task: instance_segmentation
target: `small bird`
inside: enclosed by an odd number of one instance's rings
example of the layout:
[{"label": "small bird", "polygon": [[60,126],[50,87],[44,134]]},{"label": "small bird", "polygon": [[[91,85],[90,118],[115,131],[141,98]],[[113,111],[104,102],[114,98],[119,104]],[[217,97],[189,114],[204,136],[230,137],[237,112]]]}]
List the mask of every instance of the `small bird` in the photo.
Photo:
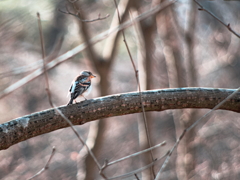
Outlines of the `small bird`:
[{"label": "small bird", "polygon": [[91,90],[91,79],[97,77],[94,75],[89,71],[85,71],[87,70],[83,71],[82,71],[78,77],[73,81],[71,86],[69,90],[70,94],[71,94],[71,98],[68,104],[69,105],[73,103],[73,99],[74,101],[78,96],[82,96],[87,100],[84,96],[83,94],[87,93],[88,94]]}]

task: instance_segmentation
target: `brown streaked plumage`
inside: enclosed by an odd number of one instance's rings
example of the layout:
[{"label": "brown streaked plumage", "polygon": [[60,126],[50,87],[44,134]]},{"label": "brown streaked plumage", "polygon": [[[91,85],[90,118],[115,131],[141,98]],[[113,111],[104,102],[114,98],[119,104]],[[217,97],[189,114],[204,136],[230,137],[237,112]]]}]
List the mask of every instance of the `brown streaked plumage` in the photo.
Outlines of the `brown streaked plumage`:
[{"label": "brown streaked plumage", "polygon": [[90,92],[91,88],[91,79],[97,77],[94,75],[89,71],[85,71],[87,70],[83,71],[82,71],[79,76],[75,78],[75,79],[72,83],[71,87],[70,87],[69,91],[71,95],[71,98],[68,104],[68,105],[73,103],[73,99],[74,101],[78,96],[82,96],[86,99],[83,95],[84,93],[89,92]]}]

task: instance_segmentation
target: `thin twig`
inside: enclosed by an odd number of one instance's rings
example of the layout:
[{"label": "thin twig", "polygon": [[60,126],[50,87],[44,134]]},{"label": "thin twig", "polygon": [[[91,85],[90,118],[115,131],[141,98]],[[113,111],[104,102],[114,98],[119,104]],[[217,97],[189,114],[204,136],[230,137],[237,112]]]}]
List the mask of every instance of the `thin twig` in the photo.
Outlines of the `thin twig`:
[{"label": "thin twig", "polygon": [[186,132],[186,129],[185,129],[177,140],[173,147],[172,148],[169,152],[165,160],[158,173],[157,174],[156,178],[154,179],[156,180],[160,179],[161,173],[163,170],[167,165],[173,152],[180,142],[181,140],[184,136]]},{"label": "thin twig", "polygon": [[128,156],[126,156],[115,161],[110,162],[106,165],[110,166],[111,165],[127,159],[130,158],[137,156],[141,154],[152,150],[158,147],[160,147],[166,145],[166,142],[165,141],[161,143],[152,147],[138,152],[130,155]]},{"label": "thin twig", "polygon": [[210,115],[213,111],[218,109],[225,103],[239,92],[240,92],[240,87],[230,95],[227,97],[222,101],[218,104],[212,109],[200,118],[189,127],[185,130],[188,131],[189,131],[194,127],[202,120]]},{"label": "thin twig", "polygon": [[99,172],[100,175],[104,170],[107,166],[108,168],[108,161],[109,160],[105,159],[104,163]]},{"label": "thin twig", "polygon": [[173,147],[170,151],[169,155],[167,157],[164,162],[155,179],[158,180],[160,179],[161,174],[163,170],[166,166],[168,163],[173,151],[174,151],[180,142],[182,138],[183,138],[185,134],[198,124],[199,122],[207,117],[214,111],[218,109],[225,103],[239,92],[240,92],[240,87],[230,95],[224,99],[224,100],[217,104],[214,108],[209,111],[195,122],[189,127],[183,130],[182,134],[180,136],[176,142]]},{"label": "thin twig", "polygon": [[157,159],[156,159],[151,163],[145,166],[131,172],[121,175],[109,178],[106,180],[110,180],[118,178],[124,178],[130,176],[131,176],[140,172],[142,172],[142,171],[151,167],[158,161],[159,161],[169,154],[169,151],[161,157]]},{"label": "thin twig", "polygon": [[233,30],[230,25],[230,23],[227,24],[225,23],[220,19],[208,10],[203,7],[197,0],[194,0],[195,2],[200,8],[198,8],[198,10],[207,12],[209,15],[210,15],[223,25],[231,32],[236,36],[239,38],[240,38],[240,35]]},{"label": "thin twig", "polygon": [[[100,171],[101,171],[101,167],[99,162],[97,160],[96,156],[94,154],[85,142],[81,137],[74,127],[74,126],[70,120],[60,111],[62,110],[59,110],[53,103],[53,107],[56,112],[70,125],[70,127],[81,143],[86,147],[88,152],[93,159],[97,166],[99,170]],[[104,179],[108,179],[107,178],[103,173],[102,171],[100,174]]]},{"label": "thin twig", "polygon": [[[60,12],[66,14],[71,15],[75,17],[81,21],[84,22],[93,22],[106,19],[107,18],[111,15],[109,14],[105,15],[107,16],[101,17],[101,14],[99,13],[97,18],[88,20],[81,19],[79,15],[78,16],[79,12],[78,12],[75,14],[70,12],[67,6],[68,5],[65,5],[66,11],[64,11],[60,9],[57,10]],[[70,3],[72,3],[72,4],[76,2],[76,1]]]},{"label": "thin twig", "polygon": [[52,108],[53,106],[53,104],[51,98],[51,93],[49,89],[49,84],[47,71],[45,57],[46,57],[44,45],[44,41],[42,29],[40,14],[41,13],[37,12],[38,21],[38,25],[40,36],[41,43],[42,55],[43,67],[45,79],[46,85],[46,90],[48,95],[48,99],[51,106]]},{"label": "thin twig", "polygon": [[[43,64],[43,60],[42,59],[31,63],[29,63],[23,66],[16,67],[8,71],[2,72],[0,72],[0,79],[6,77],[11,76],[15,76],[19,74],[27,73],[31,71],[35,70],[41,67],[43,67],[42,62]],[[52,50],[49,54],[50,55],[45,58],[45,64],[51,60],[56,58],[62,46],[63,40],[64,39],[62,35],[61,37],[58,38],[58,39],[54,45],[53,49]]]},{"label": "thin twig", "polygon": [[94,160],[97,165],[100,171],[101,167],[95,156],[91,150],[89,148],[81,137],[75,129],[73,124],[72,123],[59,109],[54,105],[54,107],[53,107],[57,112],[70,126],[70,127],[73,131],[81,143],[86,146],[87,150]]},{"label": "thin twig", "polygon": [[[193,127],[194,127],[202,120],[208,116],[215,110],[219,108],[221,106],[228,100],[234,96],[235,94],[239,92],[239,89],[235,91],[235,92],[230,95],[220,103],[217,105],[211,110],[203,116],[200,118],[194,123],[189,127],[185,129],[171,150],[171,152],[167,158],[166,159],[160,170],[157,175],[156,179],[160,179],[161,173],[166,166],[169,161],[170,157],[172,153],[179,143],[181,139],[182,139],[186,132],[190,131]],[[203,7],[200,3],[195,0],[194,0],[197,5],[200,6],[199,10],[207,12],[209,14],[219,22],[226,27],[227,27],[227,29],[239,38],[240,37],[235,31],[234,32],[230,26],[230,24],[226,24],[218,18],[212,13]]]},{"label": "thin twig", "polygon": [[[45,56],[46,56],[45,54],[44,41],[42,29],[41,22],[40,13],[38,12],[37,11],[38,25],[40,36],[41,44],[42,56],[43,66],[45,78],[46,84],[47,88],[46,86],[46,92],[47,90],[50,105],[53,106],[53,104],[51,100],[51,96],[49,88],[48,78],[47,73],[45,61]],[[51,155],[46,164],[40,171],[33,176],[28,179],[29,180],[30,180],[38,176],[43,173],[43,172],[49,168],[49,165],[54,154],[56,149],[54,148],[56,147],[53,147]]]},{"label": "thin twig", "polygon": [[38,61],[26,64],[26,65],[13,68],[13,69],[5,71],[6,72],[1,72],[0,75],[0,79],[3,78],[11,76],[15,76],[20,74],[27,73],[34,70],[38,69],[41,65],[42,68],[42,60],[38,60]]},{"label": "thin twig", "polygon": [[117,160],[110,162],[107,161],[109,160],[105,160],[104,164],[101,169],[100,172],[101,172],[109,166],[120,162],[129,158],[131,158],[137,156],[141,154],[152,150],[158,147],[160,147],[166,145],[166,142],[165,141],[161,143],[150,148],[137,152],[128,156],[126,156]]},{"label": "thin twig", "polygon": [[[73,126],[72,122],[53,104],[51,97],[51,92],[49,87],[49,83],[46,68],[45,63],[44,61],[43,63],[44,67],[44,71],[46,84],[47,85],[46,89],[48,96],[49,102],[52,108],[54,108],[54,109],[70,126],[70,127],[75,134],[78,138],[82,144],[86,146],[88,152],[94,160],[97,165],[100,171],[101,167],[94,154],[93,153],[78,133]],[[43,62],[45,58],[45,56],[44,44],[43,37],[41,23],[40,15],[41,14],[37,13],[38,19],[39,29],[41,40],[42,52],[42,54]],[[103,173],[99,174],[105,179],[106,179],[106,177]]]},{"label": "thin twig", "polygon": [[41,13],[37,12],[38,24],[39,31],[41,43],[42,56],[43,62],[45,57],[46,57],[44,45],[44,40],[43,35],[41,21],[40,14]]},{"label": "thin twig", "polygon": [[157,161],[157,160],[156,158],[153,162],[145,166],[131,172],[121,175],[109,178],[106,180],[110,180],[120,178],[125,178],[129,176],[133,176],[132,175],[143,171],[144,170],[149,168],[153,166]]},{"label": "thin twig", "polygon": [[31,177],[27,179],[29,180],[33,179],[41,174],[50,167],[49,166],[49,165],[55,153],[56,149],[53,145],[51,156],[50,154],[50,156],[45,166],[43,167],[45,168],[43,168],[37,173]]},{"label": "thin twig", "polygon": [[[132,20],[126,22],[121,25],[106,31],[96,36],[89,40],[89,43],[84,43],[79,45],[71,50],[68,51],[62,55],[54,59],[46,65],[47,70],[49,70],[64,62],[84,50],[89,46],[97,43],[105,39],[114,33],[122,30],[126,28],[127,28],[135,23],[140,21],[164,9],[176,2],[176,0],[172,0],[174,1],[166,1],[160,5],[152,9],[141,14]],[[43,73],[43,69],[39,68],[30,74],[26,76],[20,80],[6,88],[2,91],[0,93],[0,99],[8,95],[17,89],[24,85],[33,80],[39,76]]]},{"label": "thin twig", "polygon": [[[143,103],[142,102],[142,95],[140,83],[139,81],[138,70],[137,70],[131,54],[127,41],[125,37],[124,29],[123,31],[122,29],[123,40],[125,44],[128,54],[132,63],[132,65],[134,69],[135,74],[137,83],[140,96],[142,110],[144,123],[148,144],[149,147],[152,147],[150,137],[149,131],[147,123],[146,115]],[[120,24],[121,22],[120,15],[116,1],[117,0],[114,0],[114,1],[116,8],[118,16],[119,22]],[[152,174],[153,172],[153,176],[155,179],[155,174],[153,166],[151,166]],[[152,149],[150,152],[152,160],[153,162],[154,160],[153,153]]]},{"label": "thin twig", "polygon": [[[219,108],[227,101],[240,91],[240,88],[238,88],[238,89],[226,98],[221,102],[215,106],[215,107],[200,118],[189,127],[185,129],[178,140],[173,147],[170,154],[169,155],[166,159],[159,172],[158,173],[156,178],[157,180],[161,178],[160,177],[162,171],[166,166],[169,161],[171,155],[173,151],[177,146],[182,138],[185,134],[185,133],[189,131],[194,127],[202,120],[207,117],[215,110]],[[235,32],[231,27],[230,24],[226,24],[212,13],[206,9],[196,0],[194,0],[196,4],[200,7],[198,10],[207,12],[210,15],[223,25],[231,32],[236,36],[239,38],[240,38],[240,35]]]},{"label": "thin twig", "polygon": [[137,175],[138,174],[134,174],[134,176],[135,176],[137,180],[140,180]]}]

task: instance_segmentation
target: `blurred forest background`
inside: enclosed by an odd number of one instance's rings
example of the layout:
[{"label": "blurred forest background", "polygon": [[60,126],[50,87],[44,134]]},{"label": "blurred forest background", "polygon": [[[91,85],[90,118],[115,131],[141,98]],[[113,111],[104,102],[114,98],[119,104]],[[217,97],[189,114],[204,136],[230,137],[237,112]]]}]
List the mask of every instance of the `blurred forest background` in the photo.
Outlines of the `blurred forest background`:
[{"label": "blurred forest background", "polygon": [[[239,39],[225,27],[204,11],[199,11],[196,3],[191,0],[180,0],[165,9],[146,19],[124,30],[130,51],[139,70],[139,76],[142,90],[151,89],[187,87],[236,88],[240,86],[240,50]],[[56,57],[112,27],[118,26],[119,22],[116,13],[116,8],[113,0],[83,0],[73,3],[63,0],[1,0],[0,8],[0,92],[42,66],[42,54],[36,13],[40,12],[46,49],[46,54],[52,58]],[[240,179],[240,129],[239,114],[225,111],[215,111],[208,121],[201,122],[198,126],[186,135],[172,155],[170,161],[162,173],[161,178],[170,180],[181,179]],[[15,145],[5,150],[0,151],[0,178],[9,180],[26,179],[38,172],[46,163],[55,145],[56,152],[47,171],[34,179],[60,179],[64,180],[85,179],[102,179],[95,165],[85,151],[70,128],[66,128],[33,138]],[[122,37],[121,31],[100,42],[66,61],[48,72],[53,102],[58,106],[66,105],[68,101],[67,93],[73,79],[83,70],[88,69],[98,76],[92,82],[93,90],[87,99],[113,94],[130,92],[138,90],[134,71]],[[141,113],[110,118],[89,123],[76,127],[77,131],[86,141],[102,165],[105,159],[111,161],[147,148],[146,136]],[[186,109],[147,113],[147,119],[152,145],[167,141],[167,145],[153,150],[154,159],[164,155],[174,144],[181,131],[190,125],[208,110],[194,110]],[[1,99],[0,104],[0,123],[35,112],[51,108],[47,96],[44,76],[42,75]],[[233,28],[236,32],[240,32],[240,1],[207,1],[201,0],[200,3],[207,9]],[[120,15],[123,22],[135,17],[166,1],[162,0],[119,0],[119,7]],[[106,168],[104,172],[108,177],[121,175],[150,164],[149,154],[144,154],[127,160]],[[138,174],[139,179],[153,179],[151,171],[146,170]],[[79,18],[84,19],[88,20],[97,18],[100,12],[101,17],[111,14],[107,19],[91,22],[83,22]],[[58,9],[67,12],[66,6],[74,14],[78,8],[80,13],[78,18],[68,14],[61,13]],[[154,169],[157,174],[164,160],[154,164]],[[135,175],[128,177],[122,177],[117,179],[136,179]]]}]

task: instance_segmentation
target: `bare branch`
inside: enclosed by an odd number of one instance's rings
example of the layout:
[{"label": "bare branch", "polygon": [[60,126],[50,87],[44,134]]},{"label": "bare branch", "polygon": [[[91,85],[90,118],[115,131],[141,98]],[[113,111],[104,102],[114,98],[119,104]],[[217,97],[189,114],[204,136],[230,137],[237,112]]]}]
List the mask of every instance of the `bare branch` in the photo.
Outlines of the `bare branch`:
[{"label": "bare branch", "polygon": [[[142,103],[146,111],[164,111],[170,109],[199,108],[200,109],[204,108],[212,109],[227,97],[236,91],[232,89],[195,88],[180,88],[178,89],[168,89],[145,91],[142,92]],[[59,110],[71,121],[73,125],[80,125],[92,121],[103,118],[111,117],[142,112],[141,103],[138,92],[134,92],[130,93],[126,93],[114,95],[83,101],[74,105],[58,107]],[[69,127],[69,124],[60,115],[56,113],[54,109],[51,109],[39,112],[18,118],[0,125],[0,149],[6,149],[12,145],[30,138],[62,128]],[[233,96],[217,109],[227,110],[235,112],[240,112],[240,92]]]},{"label": "bare branch", "polygon": [[225,23],[220,19],[208,10],[203,7],[197,0],[194,0],[196,4],[200,7],[198,10],[207,12],[209,15],[210,15],[223,25],[231,32],[236,36],[239,38],[240,38],[240,35],[234,31],[231,27],[229,23],[227,24]]},{"label": "bare branch", "polygon": [[[81,19],[79,15],[78,16],[79,12],[78,12],[75,14],[70,12],[67,6],[68,5],[65,5],[66,11],[64,11],[60,9],[57,10],[60,12],[66,14],[71,15],[75,17],[81,21],[84,22],[95,22],[96,21],[103,20],[109,17],[111,15],[107,14],[107,15],[103,17],[102,18],[100,13],[99,13],[97,18],[88,20]],[[75,2],[71,2],[72,4],[78,1],[73,1]]]},{"label": "bare branch", "polygon": [[45,166],[43,167],[45,168],[43,168],[37,173],[33,176],[28,179],[29,180],[33,179],[38,176],[42,174],[43,172],[49,168],[49,165],[54,155],[56,150],[54,146],[53,146],[51,155],[50,156]]}]

